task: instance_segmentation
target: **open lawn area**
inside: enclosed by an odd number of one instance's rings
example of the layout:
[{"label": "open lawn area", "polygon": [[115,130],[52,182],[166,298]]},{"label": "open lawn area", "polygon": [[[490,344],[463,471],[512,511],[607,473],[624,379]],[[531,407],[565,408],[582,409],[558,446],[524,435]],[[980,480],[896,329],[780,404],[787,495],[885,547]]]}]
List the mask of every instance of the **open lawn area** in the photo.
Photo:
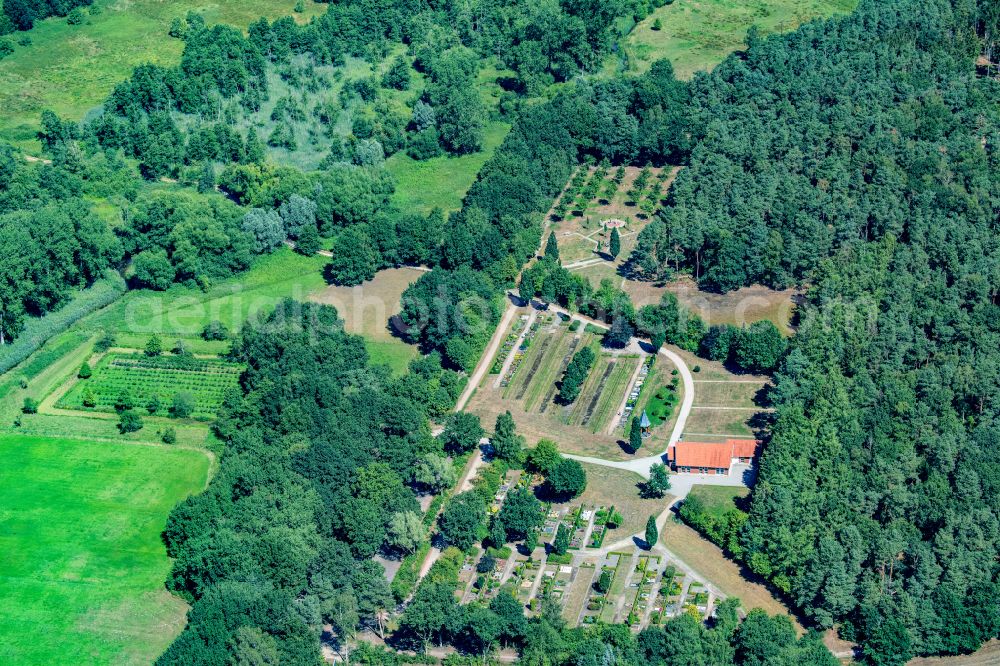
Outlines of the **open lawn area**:
[{"label": "open lawn area", "polygon": [[702,504],[708,514],[718,516],[733,508],[737,500],[747,497],[750,492],[747,487],[733,486],[694,485],[689,492],[688,497],[697,498]]},{"label": "open lawn area", "polygon": [[768,408],[762,405],[763,394],[770,381],[768,377],[734,373],[721,363],[700,358],[688,352],[674,348],[675,352],[682,356],[692,373],[694,384],[694,400],[692,410],[686,423],[683,438],[688,441],[715,441],[729,437],[748,437],[753,436]]},{"label": "open lawn area", "polygon": [[302,14],[293,13],[294,0],[219,0],[207,3],[196,0],[96,0],[83,25],[71,26],[65,18],[53,18],[38,22],[27,35],[32,41],[27,47],[17,43],[20,33],[14,36],[15,52],[0,63],[0,136],[32,152],[39,150],[35,136],[42,110],[50,109],[73,120],[81,120],[89,110],[101,104],[117,83],[129,75],[134,67],[147,62],[167,66],[175,64],[179,59],[184,43],[167,35],[171,20],[193,11],[200,13],[208,24],[227,23],[245,31],[250,23],[263,16],[271,18],[293,16],[301,23],[325,12],[327,6],[308,1]]},{"label": "open lawn area", "polygon": [[313,293],[326,287],[321,271],[328,259],[322,256],[304,257],[287,248],[279,248],[273,254],[262,257],[252,269],[206,290],[176,285],[163,292],[140,290],[130,292],[116,303],[83,320],[82,324],[91,329],[105,329],[114,332],[119,346],[141,348],[152,334],[159,334],[168,349],[176,338],[182,338],[189,342],[192,352],[217,353],[225,351],[227,342],[204,342],[200,336],[203,326],[213,320],[219,320],[231,331],[238,330],[250,316],[269,312],[283,297],[305,300]]},{"label": "open lawn area", "polygon": [[0,598],[0,662],[11,664],[95,663],[150,664],[185,625],[186,604],[165,591],[163,584],[170,564],[159,536],[170,510],[181,499],[205,486],[210,459],[202,452],[176,448],[5,435],[0,435],[0,447],[5,463],[0,471]]},{"label": "open lawn area", "polygon": [[798,290],[788,289],[779,291],[758,285],[743,288],[724,294],[718,294],[699,290],[695,282],[688,277],[681,277],[666,284],[628,280],[622,280],[622,287],[631,297],[636,306],[659,303],[664,293],[669,291],[675,295],[680,303],[697,315],[708,325],[730,324],[739,327],[763,320],[769,320],[788,336],[794,332],[792,325],[796,304],[800,296]]},{"label": "open lawn area", "polygon": [[944,657],[933,657],[915,658],[908,662],[908,666],[992,666],[1000,663],[1000,640],[992,639],[980,649],[972,654]]},{"label": "open lawn area", "polygon": [[623,522],[621,526],[609,532],[603,544],[607,546],[638,533],[642,532],[649,516],[661,514],[674,498],[669,496],[659,499],[645,499],[639,496],[638,484],[644,480],[638,475],[630,471],[583,463],[587,476],[587,486],[585,492],[573,502],[581,505],[613,507],[622,514]]},{"label": "open lawn area", "polygon": [[[790,31],[809,20],[851,12],[857,4],[857,0],[744,0],[740,2],[729,0],[677,0],[657,9],[634,28],[626,41],[631,69],[645,72],[655,60],[666,58],[672,62],[675,71],[680,78],[691,78],[695,72],[709,70],[734,51],[745,48],[745,36],[750,26],[757,26],[762,35]],[[653,29],[659,19],[660,30]]]},{"label": "open lawn area", "polygon": [[386,167],[396,180],[395,203],[405,212],[428,213],[436,207],[447,213],[459,209],[466,192],[473,183],[482,167],[507,135],[511,126],[498,122],[487,124],[483,150],[468,155],[456,156],[444,155],[421,161],[415,160],[401,151],[386,159]]},{"label": "open lawn area", "polygon": [[340,315],[348,332],[364,336],[369,353],[375,362],[388,364],[397,374],[404,372],[409,362],[418,355],[417,346],[406,343],[394,334],[390,324],[401,309],[400,300],[403,292],[424,273],[421,269],[405,267],[384,270],[377,273],[374,279],[353,287],[329,286],[312,294],[311,299],[335,307]]}]

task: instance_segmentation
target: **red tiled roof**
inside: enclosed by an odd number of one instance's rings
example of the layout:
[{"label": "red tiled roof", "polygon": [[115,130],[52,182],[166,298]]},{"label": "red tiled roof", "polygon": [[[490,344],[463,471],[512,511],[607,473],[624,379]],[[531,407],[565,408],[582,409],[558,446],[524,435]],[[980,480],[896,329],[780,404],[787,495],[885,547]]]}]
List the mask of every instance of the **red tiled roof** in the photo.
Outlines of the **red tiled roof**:
[{"label": "red tiled roof", "polygon": [[669,456],[677,467],[704,468],[729,468],[733,458],[753,458],[759,453],[760,441],[749,439],[728,439],[724,442],[709,443],[687,442],[679,442],[670,449]]}]

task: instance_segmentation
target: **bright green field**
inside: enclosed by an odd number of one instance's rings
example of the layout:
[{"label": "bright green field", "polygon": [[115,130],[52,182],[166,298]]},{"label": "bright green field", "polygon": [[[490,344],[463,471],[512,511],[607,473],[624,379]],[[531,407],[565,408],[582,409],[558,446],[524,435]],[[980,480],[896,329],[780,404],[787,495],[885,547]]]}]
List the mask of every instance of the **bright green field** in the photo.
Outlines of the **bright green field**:
[{"label": "bright green field", "polygon": [[[270,255],[261,258],[252,269],[207,291],[176,285],[163,292],[145,290],[131,291],[114,304],[82,320],[79,326],[89,330],[108,330],[114,332],[117,346],[142,349],[151,335],[157,334],[161,336],[164,347],[169,349],[177,339],[183,339],[193,353],[222,354],[228,349],[229,342],[203,341],[200,335],[205,324],[217,318],[232,332],[238,330],[249,317],[267,314],[282,299],[288,297],[302,302],[327,287],[322,275],[323,266],[329,259],[322,256],[304,257],[283,246]],[[388,364],[397,374],[403,374],[410,360],[417,356],[417,348],[398,340],[380,341],[366,338],[369,353],[375,362]]]},{"label": "bright green field", "polygon": [[419,356],[417,347],[398,340],[380,341],[372,340],[366,337],[365,344],[372,363],[388,365],[396,375],[402,375],[406,373],[410,362]]},{"label": "bright green field", "polygon": [[482,167],[502,142],[511,127],[507,124],[496,122],[487,125],[483,150],[477,153],[455,157],[445,155],[422,161],[414,160],[403,152],[396,153],[386,160],[386,168],[396,177],[397,184],[394,200],[404,211],[426,214],[436,207],[448,212],[459,209],[466,192],[473,183]]},{"label": "bright green field", "polygon": [[5,464],[0,468],[0,624],[0,664],[149,664],[183,628],[186,604],[168,594],[162,586],[170,565],[159,536],[169,511],[179,500],[205,486],[209,465],[208,458],[200,452],[175,448],[0,435],[0,449]]},{"label": "bright green field", "polygon": [[192,359],[185,362],[184,367],[179,367],[172,356],[150,358],[140,354],[109,353],[100,360],[91,378],[77,382],[55,406],[75,410],[86,409],[82,401],[84,388],[89,386],[96,399],[96,410],[111,412],[118,397],[123,390],[128,390],[140,412],[154,394],[158,396],[163,407],[157,414],[166,416],[174,395],[180,392],[189,392],[194,396],[196,405],[192,418],[213,419],[227,390],[236,387],[243,367],[222,360],[208,359]]},{"label": "bright green field", "polygon": [[165,347],[169,349],[176,338],[186,338],[193,352],[217,353],[226,349],[226,343],[207,343],[200,338],[202,327],[211,320],[219,320],[232,331],[239,329],[250,315],[268,313],[282,298],[290,297],[303,302],[311,293],[326,287],[321,271],[328,259],[322,256],[304,257],[286,248],[280,248],[272,254],[261,258],[252,269],[205,291],[176,285],[163,292],[144,290],[132,291],[113,305],[84,320],[86,328],[114,330],[119,346],[142,348],[153,333],[161,335]]},{"label": "bright green field", "polygon": [[[852,11],[857,6],[857,0],[715,0],[675,0],[672,4],[661,7],[635,27],[626,41],[632,68],[644,73],[655,60],[665,58],[670,59],[679,78],[691,78],[696,71],[709,70],[724,59],[729,53],[744,48],[746,32],[751,25],[756,25],[763,35],[779,32],[787,32],[810,20]],[[662,23],[662,30],[654,31],[651,26],[658,17]]]},{"label": "bright green field", "polygon": [[291,15],[302,21],[325,12],[326,6],[307,1],[304,14],[293,14],[294,0],[217,0],[208,3],[197,0],[95,0],[100,13],[88,17],[86,24],[71,27],[64,18],[54,18],[39,22],[28,34],[33,42],[27,46],[18,45],[19,34],[11,36],[16,52],[0,62],[0,136],[34,152],[38,147],[34,136],[42,109],[51,109],[63,116],[78,120],[103,101],[117,83],[127,77],[135,66],[148,62],[170,66],[178,61],[183,45],[180,40],[168,38],[167,33],[171,20],[193,10],[201,13],[209,24],[226,23],[243,29],[262,16],[273,18]]},{"label": "bright green field", "polygon": [[750,491],[744,487],[711,486],[705,485],[693,485],[688,497],[695,497],[701,501],[707,513],[716,518],[722,518],[725,513],[736,507],[736,500],[746,497]]}]

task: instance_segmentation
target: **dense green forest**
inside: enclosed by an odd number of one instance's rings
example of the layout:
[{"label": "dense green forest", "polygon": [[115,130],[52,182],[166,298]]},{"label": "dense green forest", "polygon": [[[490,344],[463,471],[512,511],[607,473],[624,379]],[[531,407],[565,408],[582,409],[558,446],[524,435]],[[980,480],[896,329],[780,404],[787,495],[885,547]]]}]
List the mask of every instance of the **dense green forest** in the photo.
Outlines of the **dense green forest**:
[{"label": "dense green forest", "polygon": [[776,415],[742,538],[728,547],[792,598],[820,627],[840,624],[843,636],[860,641],[873,663],[904,663],[911,655],[969,652],[1000,630],[996,552],[1000,544],[997,365],[1000,172],[1000,86],[974,66],[985,35],[995,35],[996,11],[992,3],[943,2],[925,3],[867,2],[847,19],[813,23],[786,37],[752,41],[744,57],[731,59],[690,86],[696,145],[661,218],[644,231],[633,261],[636,271],[653,278],[688,269],[706,287],[725,290],[757,281],[779,286],[805,281],[812,285],[790,351],[776,379]]},{"label": "dense green forest", "polygon": [[[973,61],[985,48],[975,32],[977,6],[971,2],[948,3],[940,12],[924,7],[919,13],[897,3],[892,8],[868,2],[848,19],[812,23],[785,37],[760,40],[751,35],[746,57],[728,59],[709,75],[696,77],[690,87],[690,123],[696,148],[671,190],[671,202],[657,221],[644,230],[632,261],[637,275],[656,280],[686,269],[706,288],[727,291],[743,285],[762,283],[780,288],[812,278],[821,261],[843,246],[905,233],[907,224],[922,204],[918,195],[943,164],[970,178],[979,167],[966,146],[991,139],[995,117],[995,80],[977,76]],[[994,3],[980,2],[980,30],[995,34],[996,11]],[[935,15],[933,25],[927,26],[924,11]]]},{"label": "dense green forest", "polygon": [[0,145],[0,315],[0,343],[6,343],[18,336],[29,316],[39,316],[64,304],[77,288],[91,284],[110,268],[117,267],[123,253],[122,244],[105,220],[96,215],[84,196],[105,193],[115,188],[130,189],[133,178],[121,161],[99,159],[85,164],[65,165],[27,164],[9,147]]},{"label": "dense green forest", "polygon": [[[595,2],[454,4],[347,0],[306,26],[287,19],[256,22],[246,34],[190,16],[170,29],[186,45],[178,67],[142,66],[116,88],[102,111],[78,122],[45,113],[39,137],[52,163],[30,162],[0,146],[0,340],[15,338],[28,318],[49,312],[113,267],[125,271],[133,287],[164,289],[177,282],[205,287],[241,271],[290,237],[307,253],[331,238],[330,282],[356,285],[387,265],[418,264],[433,267],[406,291],[401,319],[425,353],[401,379],[369,364],[362,339],[344,333],[333,308],[289,302],[237,335],[231,355],[248,368],[214,426],[226,447],[209,489],[176,508],[163,535],[174,563],[167,586],[193,603],[186,629],[160,660],[161,664],[318,663],[320,627],[332,623],[342,639],[365,625],[382,630],[383,612],[396,604],[374,553],[398,555],[427,538],[416,497],[448,486],[449,456],[475,448],[483,428],[456,416],[436,439],[428,420],[444,420],[493,331],[509,288],[613,323],[604,344],[623,345],[635,332],[754,372],[775,372],[774,415],[750,507],[716,540],[787,595],[817,628],[836,626],[875,664],[900,664],[912,655],[966,653],[1000,632],[1000,425],[1000,302],[1000,84],[976,57],[995,57],[1000,11],[987,0],[866,0],[850,17],[810,23],[784,37],[748,38],[748,48],[690,83],[678,81],[665,60],[637,78],[591,76],[613,48],[613,21],[649,10],[640,4]],[[814,634],[797,640],[788,620],[753,612],[740,624],[729,602],[707,628],[686,615],[633,637],[623,626],[566,630],[553,607],[528,620],[503,594],[487,607],[454,603],[455,559],[445,556],[417,590],[394,640],[407,647],[444,640],[477,657],[503,644],[516,647],[527,664],[833,664]],[[787,342],[773,325],[708,327],[671,297],[638,309],[611,280],[595,287],[559,265],[557,247],[519,276],[542,242],[542,218],[579,162],[684,164],[662,214],[644,230],[627,269],[634,278],[663,279],[687,271],[705,288],[724,291],[752,283],[809,286],[796,336]],[[479,151],[484,125],[501,117],[513,127],[479,174],[458,212],[422,215],[394,206],[385,157],[402,150],[415,159]],[[461,547],[485,538],[495,546],[520,532],[515,515],[486,523],[484,500],[463,492],[446,504],[440,528],[446,540]],[[510,423],[497,421],[501,463],[519,463],[522,442]],[[496,67],[497,101],[488,103],[480,79],[485,67]],[[122,215],[114,226],[96,212],[95,200],[109,201]],[[393,664],[396,656],[360,649],[355,658]],[[342,74],[363,61],[365,75]]]},{"label": "dense green forest", "polygon": [[320,628],[350,603],[360,624],[373,625],[377,612],[393,606],[383,568],[370,557],[382,548],[393,549],[396,532],[389,530],[395,516],[419,512],[414,490],[422,483],[412,474],[415,463],[441,454],[443,443],[429,434],[428,415],[440,416],[455,400],[464,383],[455,373],[442,370],[434,355],[415,361],[407,375],[395,380],[386,370],[370,367],[362,338],[345,334],[333,308],[285,301],[261,325],[245,327],[233,345],[233,356],[248,365],[239,393],[228,396],[216,427],[227,443],[220,470],[207,491],[186,501],[173,512],[164,534],[169,554],[176,559],[167,586],[194,603],[186,630],[159,660],[161,664],[227,664],[232,654],[241,655],[236,663],[254,663],[253,655],[276,654],[282,663],[302,664],[318,662]]},{"label": "dense green forest", "polygon": [[0,35],[16,30],[30,30],[36,21],[52,16],[66,16],[76,11],[77,15],[73,20],[80,21],[79,8],[91,5],[94,0],[4,0],[2,4],[2,13],[0,13]]}]

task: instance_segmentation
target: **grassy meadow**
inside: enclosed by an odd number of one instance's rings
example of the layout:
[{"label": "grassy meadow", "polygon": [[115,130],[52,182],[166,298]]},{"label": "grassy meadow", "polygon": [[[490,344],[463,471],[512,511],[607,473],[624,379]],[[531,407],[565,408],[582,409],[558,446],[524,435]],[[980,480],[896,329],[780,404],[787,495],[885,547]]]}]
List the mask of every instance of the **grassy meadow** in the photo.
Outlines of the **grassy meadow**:
[{"label": "grassy meadow", "polygon": [[150,664],[184,626],[186,605],[162,587],[170,564],[159,536],[171,508],[184,497],[203,488],[210,463],[205,453],[185,449],[135,445],[118,445],[80,440],[0,435],[0,446],[5,462],[0,472],[0,598],[0,662],[11,664],[95,663]]},{"label": "grassy meadow", "polygon": [[[850,12],[857,6],[857,0],[746,0],[739,2],[728,0],[676,0],[672,3],[659,8],[636,26],[626,40],[631,69],[644,73],[656,59],[668,58],[680,78],[691,78],[695,72],[709,70],[734,51],[744,48],[746,32],[752,25],[757,27],[763,35],[790,31],[810,20]],[[655,31],[653,27],[658,19],[662,28]]]},{"label": "grassy meadow", "polygon": [[396,374],[404,374],[411,360],[418,356],[417,346],[403,342],[396,334],[391,319],[401,311],[401,297],[405,290],[420,277],[422,271],[409,267],[382,270],[371,280],[356,286],[329,286],[312,294],[310,299],[335,307],[344,323],[345,331],[364,336],[369,354],[374,362],[389,365]]},{"label": "grassy meadow", "polygon": [[474,182],[481,168],[502,142],[511,126],[498,122],[487,124],[483,150],[469,155],[455,156],[444,155],[419,162],[400,151],[386,160],[386,166],[396,179],[398,185],[393,200],[404,211],[426,214],[436,207],[446,212],[459,209],[466,192]]},{"label": "grassy meadow", "polygon": [[135,66],[148,62],[167,66],[178,62],[184,43],[167,35],[171,20],[193,11],[202,14],[208,24],[226,23],[243,29],[262,16],[273,18],[291,15],[303,22],[326,11],[325,4],[306,2],[304,14],[293,13],[295,0],[219,0],[209,3],[192,0],[96,0],[83,25],[68,25],[66,19],[56,17],[39,22],[27,34],[32,43],[25,46],[17,42],[24,34],[14,35],[15,52],[0,63],[0,136],[34,153],[38,148],[35,135],[41,111],[47,108],[72,119],[82,119],[87,112],[100,104],[118,82],[127,77]]},{"label": "grassy meadow", "polygon": [[750,489],[743,487],[694,485],[687,496],[696,498],[702,502],[706,512],[716,518],[720,517],[737,505],[737,501],[747,497]]},{"label": "grassy meadow", "polygon": [[326,287],[321,271],[328,259],[322,256],[304,257],[287,248],[280,248],[273,253],[260,258],[252,269],[203,291],[199,288],[176,285],[165,291],[136,290],[128,293],[116,303],[84,320],[86,327],[114,331],[119,346],[141,349],[152,334],[159,334],[168,349],[177,338],[189,341],[191,351],[198,353],[218,353],[224,351],[228,343],[203,341],[200,336],[204,324],[217,319],[232,331],[238,330],[249,317],[265,313],[286,297],[304,301],[312,293]]}]

